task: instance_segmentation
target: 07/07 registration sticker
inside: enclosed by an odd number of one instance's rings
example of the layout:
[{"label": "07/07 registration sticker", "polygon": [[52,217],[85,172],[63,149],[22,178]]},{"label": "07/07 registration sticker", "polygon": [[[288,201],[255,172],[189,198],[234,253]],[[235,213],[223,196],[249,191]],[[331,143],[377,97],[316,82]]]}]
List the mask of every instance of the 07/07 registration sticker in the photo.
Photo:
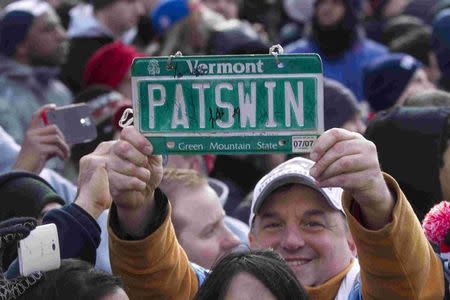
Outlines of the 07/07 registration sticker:
[{"label": "07/07 registration sticker", "polygon": [[323,131],[323,76],[321,58],[315,54],[284,54],[277,57],[270,55],[193,56],[156,57],[135,59],[131,67],[134,123],[138,130],[152,142],[155,153],[172,154],[193,154],[212,153],[219,154],[264,153],[300,153],[309,152],[314,141]]},{"label": "07/07 registration sticker", "polygon": [[317,138],[316,136],[293,136],[292,139],[292,152],[295,153],[300,153],[309,152]]}]

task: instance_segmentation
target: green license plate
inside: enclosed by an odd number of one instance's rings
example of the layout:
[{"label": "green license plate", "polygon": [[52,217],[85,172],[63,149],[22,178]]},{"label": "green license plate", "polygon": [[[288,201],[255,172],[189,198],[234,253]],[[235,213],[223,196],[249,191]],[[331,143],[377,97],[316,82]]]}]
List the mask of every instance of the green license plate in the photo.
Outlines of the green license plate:
[{"label": "green license plate", "polygon": [[131,71],[133,100],[134,124],[153,144],[155,153],[177,154],[220,153],[300,153],[309,151],[313,143],[323,131],[323,79],[321,58],[314,54],[284,54],[277,57],[271,55],[207,56],[183,56],[140,58],[134,60]]}]

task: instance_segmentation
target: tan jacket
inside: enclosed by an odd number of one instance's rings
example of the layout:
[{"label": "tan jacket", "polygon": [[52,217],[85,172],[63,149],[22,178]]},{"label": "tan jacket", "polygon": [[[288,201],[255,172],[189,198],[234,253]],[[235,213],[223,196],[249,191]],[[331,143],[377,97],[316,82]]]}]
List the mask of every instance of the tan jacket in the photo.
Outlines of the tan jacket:
[{"label": "tan jacket", "polygon": [[[357,247],[359,262],[361,267],[362,293],[364,300],[377,299],[390,300],[443,299],[444,293],[444,278],[441,262],[424,235],[420,224],[407,200],[394,179],[386,174],[385,179],[392,192],[396,195],[396,201],[391,222],[379,231],[373,231],[367,230],[349,213],[354,201],[344,192],[343,202],[348,218],[349,226]],[[131,299],[192,299],[195,295],[198,285],[196,274],[190,266],[186,254],[177,241],[170,218],[171,207],[169,202],[169,211],[163,223],[158,229],[145,239],[137,241],[120,240],[109,227],[110,256],[113,272],[122,278],[127,292]],[[317,299],[313,294],[311,298]]]}]

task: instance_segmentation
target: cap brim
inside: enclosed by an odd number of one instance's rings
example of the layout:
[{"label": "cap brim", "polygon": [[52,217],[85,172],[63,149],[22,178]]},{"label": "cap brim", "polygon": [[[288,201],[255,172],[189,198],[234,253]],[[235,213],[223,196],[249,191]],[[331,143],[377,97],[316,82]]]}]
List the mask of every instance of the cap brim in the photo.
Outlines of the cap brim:
[{"label": "cap brim", "polygon": [[343,210],[339,207],[336,207],[327,194],[319,187],[315,183],[312,179],[302,175],[296,174],[286,174],[276,179],[277,180],[267,185],[266,187],[260,194],[256,200],[254,205],[253,212],[256,215],[259,210],[263,205],[265,201],[270,195],[274,191],[278,188],[290,184],[299,184],[310,187],[318,192],[323,195],[327,202],[332,208],[341,211]]}]

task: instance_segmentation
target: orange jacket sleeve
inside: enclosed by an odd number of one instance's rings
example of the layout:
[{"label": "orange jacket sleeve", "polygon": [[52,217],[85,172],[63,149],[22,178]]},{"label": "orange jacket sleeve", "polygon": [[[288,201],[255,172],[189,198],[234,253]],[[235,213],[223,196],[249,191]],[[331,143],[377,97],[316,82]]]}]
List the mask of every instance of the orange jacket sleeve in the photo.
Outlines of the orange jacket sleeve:
[{"label": "orange jacket sleeve", "polygon": [[190,265],[187,256],[182,248],[177,241],[172,223],[170,218],[171,210],[170,202],[168,212],[160,227],[146,238],[141,240],[132,241],[119,239],[109,225],[109,239],[110,259],[113,273],[122,279],[127,293],[130,299],[168,299],[172,300],[183,299],[192,299],[196,293],[198,288],[198,282],[197,277]]},{"label": "orange jacket sleeve", "polygon": [[424,299],[444,299],[444,278],[442,266],[439,258],[435,253],[426,238],[422,230],[421,225],[408,201],[395,180],[385,173],[385,180],[396,199],[396,204],[393,211],[391,222],[381,229],[376,231],[369,230],[362,226],[350,212],[354,200],[345,192],[343,198],[343,203],[347,216],[350,229],[356,245],[361,270],[362,294],[364,300],[377,299],[407,300]]}]

